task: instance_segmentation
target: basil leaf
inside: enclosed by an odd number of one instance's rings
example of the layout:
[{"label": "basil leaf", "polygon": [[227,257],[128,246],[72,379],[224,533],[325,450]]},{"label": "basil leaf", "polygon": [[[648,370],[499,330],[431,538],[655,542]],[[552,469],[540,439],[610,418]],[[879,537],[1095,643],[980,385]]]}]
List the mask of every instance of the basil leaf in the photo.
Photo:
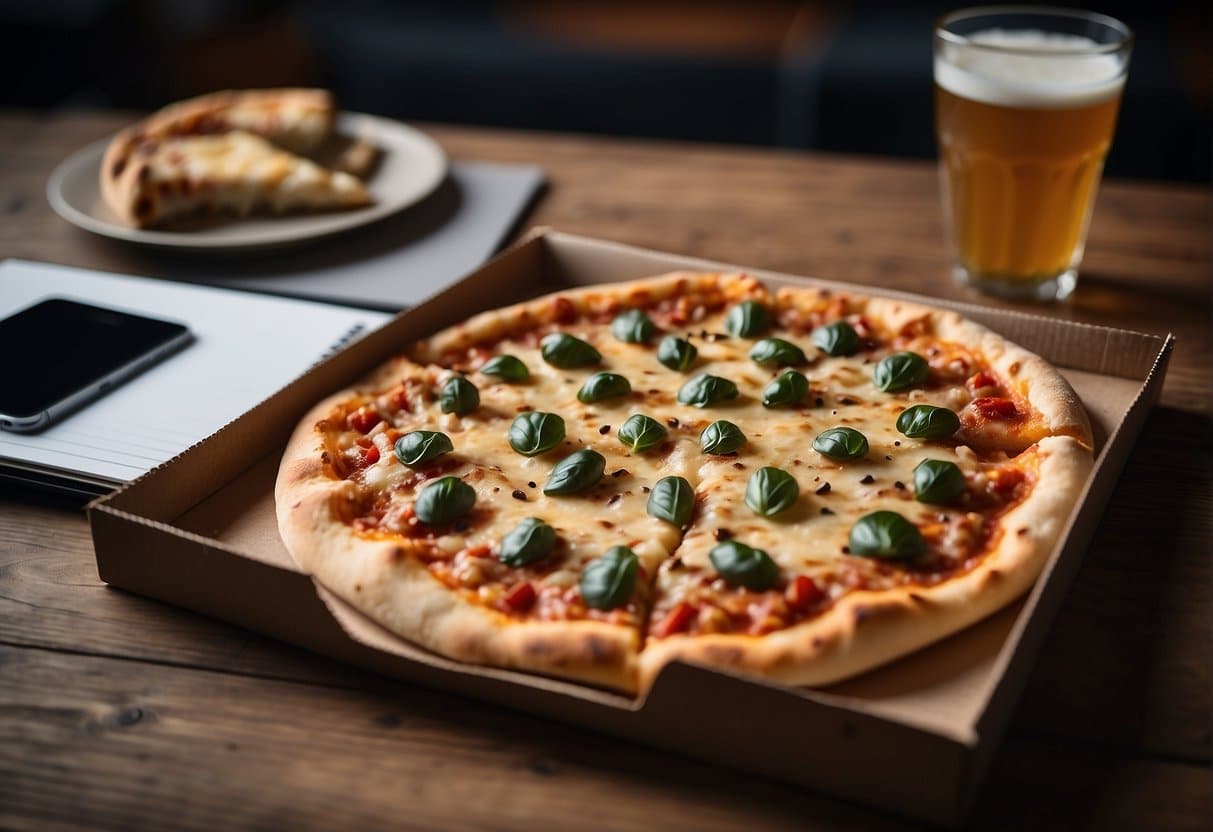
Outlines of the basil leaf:
[{"label": "basil leaf", "polygon": [[526,517],[503,537],[498,558],[501,562],[513,567],[520,567],[543,560],[550,553],[556,542],[557,536],[555,529],[538,517]]},{"label": "basil leaf", "polygon": [[513,355],[503,354],[492,358],[480,367],[479,372],[485,375],[497,377],[508,382],[518,382],[526,380],[529,376],[529,370],[523,362]]},{"label": "basil leaf", "polygon": [[581,449],[570,454],[558,462],[554,467],[543,489],[545,494],[556,495],[565,495],[578,493],[592,487],[600,481],[605,471],[605,458],[599,453],[590,449]]},{"label": "basil leaf", "polygon": [[689,522],[694,508],[695,496],[692,486],[685,478],[674,476],[667,476],[657,482],[650,493],[646,507],[647,513],[651,516],[671,523],[681,528]]},{"label": "basil leaf", "polygon": [[455,476],[446,476],[436,480],[421,490],[414,503],[414,514],[423,522],[430,525],[440,525],[448,523],[468,513],[475,504],[476,494],[473,488]]},{"label": "basil leaf", "polygon": [[877,388],[888,393],[910,388],[922,384],[927,378],[929,367],[925,359],[913,352],[898,352],[884,358],[876,365],[873,375],[873,382]]},{"label": "basil leaf", "polygon": [[667,438],[668,434],[666,427],[656,420],[643,414],[633,414],[620,427],[617,433],[617,438],[634,452],[643,452],[661,443]]},{"label": "basil leaf", "polygon": [[857,430],[847,427],[838,427],[824,431],[815,438],[812,446],[814,450],[832,459],[847,460],[861,459],[869,452],[869,443],[865,436]]},{"label": "basil leaf", "polygon": [[668,335],[659,344],[656,355],[658,361],[668,368],[680,372],[686,372],[694,363],[698,355],[698,349],[687,340],[681,339],[673,335]]},{"label": "basil leaf", "polygon": [[847,356],[853,354],[859,346],[859,337],[853,327],[845,321],[840,320],[817,328],[810,334],[810,339],[814,345],[830,356]]},{"label": "basil leaf", "polygon": [[808,381],[802,373],[794,370],[786,370],[764,388],[762,402],[765,407],[791,406],[799,403],[808,393]]},{"label": "basil leaf", "polygon": [[601,354],[593,346],[581,339],[566,333],[554,332],[544,337],[540,343],[542,357],[546,362],[555,367],[565,369],[596,365],[601,362]]},{"label": "basil leaf", "polygon": [[852,528],[849,537],[850,554],[888,559],[910,558],[922,552],[926,544],[917,527],[897,512],[882,510],[862,516]]},{"label": "basil leaf", "polygon": [[763,365],[790,366],[806,363],[806,355],[799,346],[780,338],[767,338],[756,343],[749,353],[749,357],[758,364]]},{"label": "basil leaf", "polygon": [[794,477],[782,469],[766,466],[757,470],[748,480],[744,498],[746,505],[755,513],[764,517],[771,517],[791,507],[799,497],[799,486]]},{"label": "basil leaf", "polygon": [[447,435],[441,432],[418,430],[403,435],[395,442],[394,451],[397,458],[402,464],[411,467],[416,467],[435,458],[453,450],[453,444]]},{"label": "basil leaf", "polygon": [[753,300],[747,300],[731,308],[726,317],[724,327],[727,333],[739,337],[753,337],[764,331],[767,327],[767,310],[765,306]]},{"label": "basil leaf", "polygon": [[443,387],[440,396],[440,405],[442,412],[463,415],[470,413],[477,409],[480,403],[480,398],[478,390],[471,382],[461,376],[455,376],[448,380]]},{"label": "basil leaf", "polygon": [[510,445],[517,452],[525,456],[534,456],[552,449],[565,439],[565,424],[561,417],[552,413],[537,411],[530,411],[519,414],[513,421],[509,429],[507,437]]},{"label": "basil leaf", "polygon": [[717,420],[707,426],[700,436],[701,451],[708,454],[722,455],[737,451],[746,444],[747,438],[740,428],[733,423],[725,420]]},{"label": "basil leaf", "polygon": [[611,331],[614,337],[620,341],[627,343],[646,343],[656,331],[654,323],[643,310],[631,309],[621,313],[614,318],[611,325]]},{"label": "basil leaf", "polygon": [[638,558],[631,549],[625,546],[613,546],[601,556],[587,565],[580,578],[580,593],[587,606],[601,610],[613,609],[625,604],[633,594],[639,563]]},{"label": "basil leaf", "polygon": [[966,491],[966,482],[962,471],[957,465],[949,461],[932,459],[925,459],[916,466],[913,472],[916,499],[921,502],[933,504],[944,504],[952,502],[961,496]]},{"label": "basil leaf", "polygon": [[908,437],[918,439],[941,439],[953,435],[960,427],[960,420],[956,413],[946,408],[922,404],[910,406],[900,414],[896,422],[896,429]]},{"label": "basil leaf", "polygon": [[605,372],[598,372],[588,378],[584,383],[577,395],[578,400],[587,404],[599,401],[603,399],[624,396],[630,394],[632,389],[628,380],[621,375]]},{"label": "basil leaf", "polygon": [[740,393],[735,383],[726,379],[705,373],[694,377],[682,385],[677,395],[677,399],[679,403],[700,408],[705,408],[720,401],[736,399]]},{"label": "basil leaf", "polygon": [[754,548],[735,540],[729,540],[713,547],[709,552],[709,558],[715,570],[731,584],[759,591],[771,588],[777,583],[779,576],[778,567],[765,551]]}]

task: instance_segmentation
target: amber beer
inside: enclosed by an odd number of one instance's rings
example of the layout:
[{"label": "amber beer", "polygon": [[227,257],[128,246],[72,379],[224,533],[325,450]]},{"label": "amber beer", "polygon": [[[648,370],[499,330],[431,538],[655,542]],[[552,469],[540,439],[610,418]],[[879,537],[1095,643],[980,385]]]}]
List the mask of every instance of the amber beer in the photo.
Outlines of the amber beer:
[{"label": "amber beer", "polygon": [[1091,38],[1032,29],[990,28],[969,33],[961,42],[937,43],[935,67],[936,122],[945,208],[959,280],[983,290],[1012,297],[1062,298],[1073,288],[1102,167],[1112,139],[1128,59],[1102,51]]}]

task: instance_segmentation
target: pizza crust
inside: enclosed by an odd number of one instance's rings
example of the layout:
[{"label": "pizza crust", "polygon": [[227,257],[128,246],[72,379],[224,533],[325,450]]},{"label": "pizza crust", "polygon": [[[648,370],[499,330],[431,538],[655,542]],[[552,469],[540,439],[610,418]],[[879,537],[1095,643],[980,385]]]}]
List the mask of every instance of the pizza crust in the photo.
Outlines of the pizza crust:
[{"label": "pizza crust", "polygon": [[1007,514],[999,543],[972,571],[931,587],[906,586],[877,592],[850,592],[819,617],[787,629],[761,636],[722,634],[673,636],[647,643],[640,657],[641,690],[650,687],[665,664],[677,660],[750,672],[792,685],[821,686],[849,678],[924,647],[981,620],[1021,596],[1034,582],[1067,522],[1078,493],[1084,488],[1092,463],[1090,453],[1071,437],[1049,437],[1039,442],[1040,480],[1049,480],[1049,488],[1033,488],[1027,499]]}]

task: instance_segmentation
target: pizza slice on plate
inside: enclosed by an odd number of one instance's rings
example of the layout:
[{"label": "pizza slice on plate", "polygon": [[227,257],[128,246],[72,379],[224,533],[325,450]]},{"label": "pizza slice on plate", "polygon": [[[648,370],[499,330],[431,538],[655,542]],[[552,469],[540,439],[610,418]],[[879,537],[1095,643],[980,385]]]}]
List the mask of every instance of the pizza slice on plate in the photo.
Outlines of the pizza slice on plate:
[{"label": "pizza slice on plate", "polygon": [[369,204],[372,200],[361,181],[347,173],[328,170],[307,159],[279,148],[253,133],[235,131],[219,134],[171,136],[138,144],[117,175],[103,179],[103,193],[110,207],[129,223],[145,228],[185,217],[217,215],[244,216],[261,209],[276,213],[354,208]]},{"label": "pizza slice on plate", "polygon": [[[100,172],[101,192],[107,204],[125,221],[137,227],[149,227],[187,216],[223,214],[242,216],[262,209],[277,213],[341,209],[368,205],[374,200],[357,177],[368,173],[377,155],[373,144],[364,139],[347,139],[333,134],[336,109],[331,94],[318,88],[224,91],[173,104],[119,133],[108,145]],[[332,169],[319,163],[317,159],[332,157]]]}]

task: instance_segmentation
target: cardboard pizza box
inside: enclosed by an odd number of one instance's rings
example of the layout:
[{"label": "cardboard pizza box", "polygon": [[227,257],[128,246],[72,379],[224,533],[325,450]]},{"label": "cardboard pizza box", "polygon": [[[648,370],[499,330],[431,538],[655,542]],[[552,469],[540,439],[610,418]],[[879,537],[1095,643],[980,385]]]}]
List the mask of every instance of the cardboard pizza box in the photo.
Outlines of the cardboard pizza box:
[{"label": "cardboard pizza box", "polygon": [[[818,689],[793,688],[683,663],[668,665],[642,699],[521,672],[463,664],[435,655],[390,633],[320,587],[294,565],[277,533],[272,492],[279,458],[297,421],[316,401],[353,382],[410,342],[481,311],[567,287],[644,277],[676,269],[732,271],[740,268],[540,229],[490,263],[329,359],[212,436],[89,508],[99,575],[109,585],[176,604],[399,679],[464,694],[780,778],[933,822],[950,824],[962,821],[1149,408],[1158,398],[1174,338],[1166,338],[758,270],[746,270],[772,285],[806,283],[954,308],[1043,356],[1061,369],[1083,399],[1094,426],[1097,460],[1084,494],[1043,573],[1028,597],[981,623],[896,662],[845,682]],[[722,704],[733,717],[720,719]]]}]

